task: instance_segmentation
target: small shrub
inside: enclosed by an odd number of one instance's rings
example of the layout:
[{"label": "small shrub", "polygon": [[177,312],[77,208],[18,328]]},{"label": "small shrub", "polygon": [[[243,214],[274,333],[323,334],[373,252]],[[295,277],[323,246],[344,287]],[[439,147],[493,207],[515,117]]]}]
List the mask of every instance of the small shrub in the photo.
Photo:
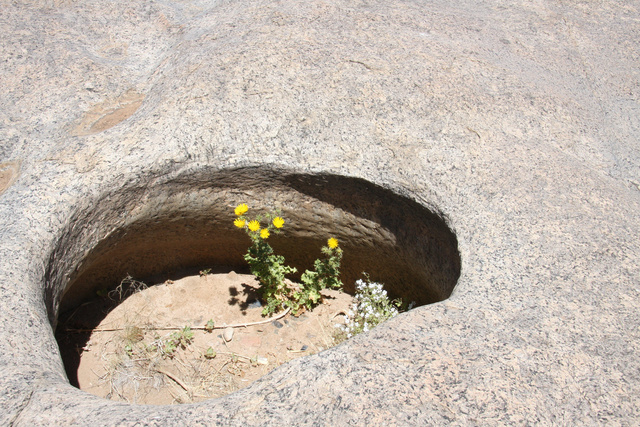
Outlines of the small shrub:
[{"label": "small shrub", "polygon": [[338,277],[343,252],[335,238],[329,238],[326,246],[321,249],[326,258],[316,260],[314,264],[315,270],[313,271],[306,270],[301,277],[302,284],[301,289],[294,294],[295,300],[299,308],[300,306],[310,310],[321,301],[321,296],[320,291],[327,288],[336,289],[342,288],[343,284]]},{"label": "small shrub", "polygon": [[212,347],[208,347],[205,353],[204,352],[204,357],[207,359],[214,359],[217,355],[217,354],[213,349]]},{"label": "small shrub", "polygon": [[[113,301],[121,301],[125,299],[129,296],[135,293],[140,292],[147,289],[147,285],[144,283],[135,279],[128,274],[120,283],[116,288],[111,291],[107,292],[106,295]],[[99,290],[98,293],[99,296],[104,296],[105,294],[105,290]]]},{"label": "small shrub", "polygon": [[283,307],[292,298],[293,290],[284,281],[286,275],[297,271],[294,267],[286,266],[284,257],[275,254],[272,247],[267,243],[267,239],[273,234],[278,234],[284,225],[284,219],[271,213],[266,216],[267,224],[264,228],[261,223],[262,217],[258,216],[253,218],[246,216],[248,209],[247,204],[241,204],[234,209],[237,217],[234,221],[235,226],[244,230],[250,238],[252,243],[244,257],[249,265],[252,274],[256,276],[260,283],[260,296],[267,303],[263,310],[263,315],[275,313]]},{"label": "small shrub", "polygon": [[356,291],[352,305],[345,318],[345,325],[341,325],[341,332],[337,338],[338,341],[350,338],[362,332],[366,332],[381,323],[399,314],[402,303],[401,299],[389,300],[387,293],[383,288],[382,284],[370,280],[369,276],[365,274],[365,280],[356,280]]},{"label": "small shrub", "polygon": [[[247,216],[249,209],[246,204],[240,204],[234,209],[235,216],[234,225],[247,233],[251,240],[251,245],[244,257],[249,265],[252,274],[256,276],[260,284],[259,294],[265,303],[262,314],[267,315],[273,314],[285,307],[291,308],[293,314],[297,315],[303,309],[311,309],[321,301],[320,290],[327,288],[340,288],[343,284],[338,278],[342,252],[335,238],[330,238],[322,251],[326,258],[314,261],[314,271],[306,270],[302,277],[302,282],[296,290],[285,282],[286,275],[296,273],[298,269],[286,265],[283,256],[275,254],[273,248],[267,243],[267,239],[273,234],[280,233],[286,221],[276,212],[254,217]],[[263,227],[263,219],[267,221]]]},{"label": "small shrub", "polygon": [[189,326],[185,326],[182,330],[174,332],[165,340],[161,339],[156,339],[151,347],[154,349],[159,350],[162,356],[172,358],[177,350],[180,348],[185,349],[193,340],[194,334]]},{"label": "small shrub", "polygon": [[185,326],[181,331],[175,332],[171,335],[171,339],[176,342],[176,345],[184,349],[192,342],[194,336],[193,332],[189,326]]}]

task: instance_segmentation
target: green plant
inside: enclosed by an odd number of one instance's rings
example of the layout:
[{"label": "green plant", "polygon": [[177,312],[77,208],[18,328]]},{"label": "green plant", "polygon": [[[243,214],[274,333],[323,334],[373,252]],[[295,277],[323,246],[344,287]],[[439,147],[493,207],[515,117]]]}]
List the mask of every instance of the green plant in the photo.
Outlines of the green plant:
[{"label": "green plant", "polygon": [[168,339],[164,341],[160,340],[155,346],[156,348],[160,348],[161,352],[163,356],[173,357],[177,349],[180,348],[185,349],[193,340],[194,336],[193,332],[189,326],[185,326],[182,330],[174,332],[170,335]]},{"label": "green plant", "polygon": [[356,281],[356,291],[352,305],[345,318],[345,324],[341,328],[341,332],[338,340],[351,338],[357,334],[368,331],[384,321],[389,319],[399,314],[402,304],[401,299],[389,300],[387,293],[383,288],[382,284],[376,282],[372,282],[367,274],[363,273],[366,279]]},{"label": "green plant", "polygon": [[184,349],[192,342],[194,336],[193,332],[189,326],[185,326],[182,330],[175,332],[171,335],[171,339],[176,342],[176,345]]},{"label": "green plant", "polygon": [[162,347],[162,351],[163,355],[167,356],[171,358],[172,358],[174,354],[177,349],[177,346],[175,341],[170,339],[164,342],[164,346]]},{"label": "green plant", "polygon": [[286,221],[277,213],[269,213],[264,216],[266,227],[262,225],[263,216],[250,217],[246,215],[249,209],[246,204],[240,204],[234,209],[235,216],[234,225],[247,233],[251,240],[251,244],[244,257],[250,267],[252,274],[256,276],[260,284],[260,295],[265,304],[262,312],[264,316],[272,314],[285,307],[289,307],[293,314],[298,314],[302,308],[311,309],[321,301],[321,290],[327,288],[341,288],[342,282],[338,279],[340,264],[342,257],[342,249],[338,247],[338,241],[334,238],[329,239],[326,246],[321,249],[326,258],[317,260],[314,264],[315,271],[306,270],[302,277],[302,283],[295,289],[285,282],[285,276],[297,272],[297,268],[286,266],[284,256],[275,254],[273,248],[267,243],[267,239],[273,234],[279,234]]},{"label": "green plant", "polygon": [[124,348],[125,353],[130,357],[134,357],[135,354],[139,352],[141,347],[145,347],[142,342],[144,338],[144,331],[140,328],[136,326],[126,326],[123,331],[121,339],[125,345]]},{"label": "green plant", "polygon": [[260,283],[260,296],[267,303],[262,311],[263,315],[273,314],[288,304],[293,294],[293,290],[285,283],[284,279],[287,274],[296,273],[296,268],[285,265],[285,258],[274,253],[273,248],[266,242],[270,235],[279,233],[285,222],[281,217],[271,214],[266,215],[267,225],[262,228],[260,216],[252,218],[246,216],[248,209],[247,204],[242,204],[235,208],[235,213],[237,217],[234,221],[234,225],[239,228],[244,229],[250,238],[252,243],[244,257],[250,267],[252,274],[256,276]]},{"label": "green plant", "polygon": [[314,264],[315,270],[313,271],[306,270],[301,277],[302,284],[301,289],[294,294],[294,298],[298,306],[303,306],[308,309],[312,309],[322,298],[320,291],[327,288],[336,289],[342,288],[343,284],[338,277],[343,253],[336,238],[330,238],[327,242],[327,246],[322,247],[321,251],[325,257],[322,259],[317,259]]},{"label": "green plant", "polygon": [[216,357],[217,355],[217,354],[213,349],[212,347],[208,347],[205,353],[204,352],[204,357],[207,359],[212,359]]}]

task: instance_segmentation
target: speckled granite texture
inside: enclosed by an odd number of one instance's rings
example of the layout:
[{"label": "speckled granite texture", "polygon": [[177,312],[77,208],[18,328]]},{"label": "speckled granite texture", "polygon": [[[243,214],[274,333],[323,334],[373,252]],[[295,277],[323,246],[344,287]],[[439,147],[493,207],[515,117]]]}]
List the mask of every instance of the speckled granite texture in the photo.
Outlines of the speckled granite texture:
[{"label": "speckled granite texture", "polygon": [[[62,0],[2,2],[0,6],[0,234],[0,424],[33,425],[457,425],[640,425],[640,142],[640,1],[368,1],[310,0],[77,2]],[[358,177],[411,198],[444,218],[457,237],[462,273],[450,299],[418,308],[340,346],[283,366],[241,392],[195,405],[151,407],[113,403],[81,392],[67,383],[50,322],[56,311],[50,257],[74,214],[113,190],[130,185],[155,185],[176,176],[259,165],[279,170]]]}]

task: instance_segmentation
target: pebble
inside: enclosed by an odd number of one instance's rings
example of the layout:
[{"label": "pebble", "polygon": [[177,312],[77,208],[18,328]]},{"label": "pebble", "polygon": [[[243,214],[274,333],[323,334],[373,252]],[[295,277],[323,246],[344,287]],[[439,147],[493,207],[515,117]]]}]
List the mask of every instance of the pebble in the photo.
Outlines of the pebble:
[{"label": "pebble", "polygon": [[223,333],[223,337],[226,342],[228,342],[232,340],[234,334],[234,330],[232,327],[229,327],[225,328]]},{"label": "pebble", "polygon": [[260,301],[258,300],[255,301],[248,304],[248,308],[260,308],[262,305]]}]

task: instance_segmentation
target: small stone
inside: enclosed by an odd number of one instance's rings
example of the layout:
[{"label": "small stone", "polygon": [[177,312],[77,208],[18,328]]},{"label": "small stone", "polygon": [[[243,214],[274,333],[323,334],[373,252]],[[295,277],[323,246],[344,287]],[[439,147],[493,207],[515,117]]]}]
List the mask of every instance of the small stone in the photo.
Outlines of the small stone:
[{"label": "small stone", "polygon": [[248,304],[248,308],[258,308],[262,307],[261,301],[257,300]]},{"label": "small stone", "polygon": [[273,326],[279,329],[283,327],[284,325],[280,322],[276,320],[272,321]]},{"label": "small stone", "polygon": [[234,334],[234,330],[232,327],[229,327],[225,328],[223,333],[223,337],[226,342],[228,342],[232,340]]},{"label": "small stone", "polygon": [[257,363],[261,365],[268,365],[268,359],[265,357],[258,357],[257,359]]}]

